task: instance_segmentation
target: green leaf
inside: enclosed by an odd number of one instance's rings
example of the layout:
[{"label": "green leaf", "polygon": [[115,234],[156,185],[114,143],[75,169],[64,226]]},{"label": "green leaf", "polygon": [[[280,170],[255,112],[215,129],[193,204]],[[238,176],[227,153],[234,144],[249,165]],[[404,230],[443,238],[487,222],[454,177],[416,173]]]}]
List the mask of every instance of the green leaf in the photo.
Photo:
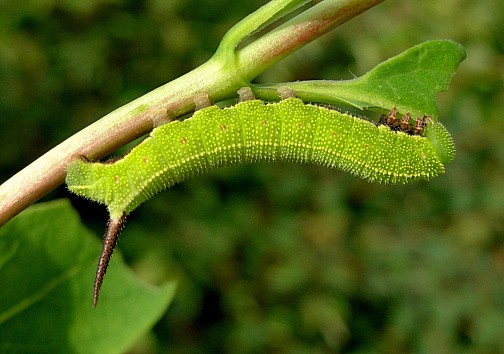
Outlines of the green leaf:
[{"label": "green leaf", "polygon": [[361,109],[378,108],[389,110],[393,107],[397,107],[398,111],[402,113],[410,112],[413,116],[422,116],[426,114],[437,118],[439,114],[435,100],[436,93],[447,90],[452,76],[460,62],[465,59],[465,49],[459,44],[449,40],[435,40],[422,43],[409,49],[398,55],[383,62],[364,75],[354,80],[337,81],[323,80],[293,82],[291,83],[257,85],[254,91],[261,98],[271,98],[272,92],[281,87],[288,87],[294,91],[298,97],[306,101],[322,102],[334,104],[343,103]]},{"label": "green leaf", "polygon": [[98,308],[92,309],[92,288],[97,259],[100,251],[99,241],[83,226],[67,201],[59,201],[32,206],[0,229],[0,283],[3,289],[0,293],[0,352],[33,353],[120,353],[126,350],[159,319],[166,309],[174,295],[175,283],[169,283],[158,288],[141,284],[128,269],[117,254],[113,257]]}]

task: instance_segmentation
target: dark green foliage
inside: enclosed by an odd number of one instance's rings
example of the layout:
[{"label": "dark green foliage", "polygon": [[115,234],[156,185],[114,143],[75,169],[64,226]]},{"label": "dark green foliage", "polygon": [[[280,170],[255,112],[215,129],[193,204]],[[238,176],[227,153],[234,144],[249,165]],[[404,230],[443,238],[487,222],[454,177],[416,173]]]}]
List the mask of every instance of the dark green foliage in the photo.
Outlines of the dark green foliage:
[{"label": "dark green foliage", "polygon": [[120,258],[115,258],[111,266],[116,274],[111,277],[109,297],[102,299],[101,311],[93,311],[90,302],[91,285],[88,280],[94,273],[99,244],[79,221],[79,217],[67,201],[60,200],[35,206],[27,210],[0,229],[0,282],[5,285],[0,295],[0,353],[122,353],[159,319],[175,294],[175,282],[168,283],[159,288],[154,288],[134,278]]}]

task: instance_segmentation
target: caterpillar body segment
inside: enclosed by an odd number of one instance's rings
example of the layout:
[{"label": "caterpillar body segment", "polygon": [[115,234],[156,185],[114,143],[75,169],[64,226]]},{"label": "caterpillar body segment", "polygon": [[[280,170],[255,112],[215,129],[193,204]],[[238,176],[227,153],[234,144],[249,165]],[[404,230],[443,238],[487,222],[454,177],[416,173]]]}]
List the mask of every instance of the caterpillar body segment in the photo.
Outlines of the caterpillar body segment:
[{"label": "caterpillar body segment", "polygon": [[109,211],[110,219],[96,273],[93,300],[93,307],[97,304],[101,285],[120,230],[127,215],[142,203],[160,191],[194,176],[223,166],[246,163],[282,161],[322,165],[331,168],[338,168],[373,182],[386,183],[407,183],[419,180],[428,180],[445,172],[443,164],[453,159],[455,150],[452,138],[442,125],[427,118],[417,119],[412,125],[407,114],[400,120],[394,108],[388,116],[383,115],[378,125],[366,120],[320,106],[307,104],[296,98],[287,98],[277,103],[266,104],[259,100],[248,100],[231,107],[222,109],[212,106],[196,111],[192,117],[183,121],[174,121],[154,129],[148,137],[123,158],[110,163],[90,162],[78,160],[68,164],[66,181],[70,191],[92,200],[106,205]]},{"label": "caterpillar body segment", "polygon": [[246,101],[225,109],[212,106],[198,111],[190,118],[182,122],[175,121],[154,129],[150,136],[123,158],[112,163],[92,163],[77,161],[69,164],[67,179],[68,188],[77,194],[107,205],[112,218],[118,218],[124,213],[128,214],[144,201],[160,191],[193,176],[227,165],[268,161],[287,161],[322,165],[347,171],[370,181],[382,183],[407,183],[422,179],[427,180],[445,172],[443,164],[453,159],[454,145],[450,135],[440,123],[430,122],[425,129],[425,136],[411,135],[401,131],[394,131],[385,125],[376,125],[366,120],[333,110],[305,103],[296,98],[289,98],[277,103],[266,104],[259,100]]}]

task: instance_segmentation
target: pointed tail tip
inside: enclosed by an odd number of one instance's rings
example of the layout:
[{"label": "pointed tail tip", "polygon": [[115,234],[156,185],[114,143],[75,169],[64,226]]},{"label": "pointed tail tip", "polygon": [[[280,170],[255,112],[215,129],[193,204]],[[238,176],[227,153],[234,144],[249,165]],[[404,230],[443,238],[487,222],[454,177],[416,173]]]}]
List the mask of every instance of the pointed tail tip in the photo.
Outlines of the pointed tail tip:
[{"label": "pointed tail tip", "polygon": [[104,272],[103,274],[99,274],[99,270],[97,270],[97,273],[95,279],[93,291],[93,309],[95,309],[98,303],[100,293],[101,285],[104,276]]},{"label": "pointed tail tip", "polygon": [[94,282],[93,295],[93,308],[96,308],[98,302],[101,286],[110,260],[118,239],[119,234],[122,228],[126,218],[126,214],[124,212],[118,219],[110,218],[107,229],[105,234],[101,253],[99,259]]}]

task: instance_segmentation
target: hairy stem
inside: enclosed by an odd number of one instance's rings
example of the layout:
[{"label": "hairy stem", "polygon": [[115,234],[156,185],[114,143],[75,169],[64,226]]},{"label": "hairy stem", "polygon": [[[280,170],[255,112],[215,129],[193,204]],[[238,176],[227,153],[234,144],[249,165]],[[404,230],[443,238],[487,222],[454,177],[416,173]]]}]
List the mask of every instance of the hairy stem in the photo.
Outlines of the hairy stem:
[{"label": "hairy stem", "polygon": [[[158,88],[110,113],[104,117],[66,140],[39,158],[0,186],[0,226],[31,204],[59,185],[64,181],[67,164],[73,159],[83,156],[91,160],[96,160],[112,152],[121,146],[150,131],[159,122],[166,121],[168,115],[173,116],[184,114],[194,109],[193,97],[201,93],[208,94],[211,100],[216,101],[232,97],[239,88],[269,67],[301,47],[341,24],[383,1],[384,0],[324,0],[305,11],[288,22],[257,39],[235,53],[235,67],[229,68],[226,61],[218,53],[203,65],[183,76]],[[276,0],[271,2],[273,11],[280,9],[282,13],[304,2],[299,0]],[[239,26],[250,27],[250,23],[245,20],[234,29],[240,39],[245,37],[239,30]],[[274,12],[269,13],[265,12],[263,24],[277,18]],[[260,22],[254,30],[261,27]],[[276,4],[283,4],[275,9]]]}]

